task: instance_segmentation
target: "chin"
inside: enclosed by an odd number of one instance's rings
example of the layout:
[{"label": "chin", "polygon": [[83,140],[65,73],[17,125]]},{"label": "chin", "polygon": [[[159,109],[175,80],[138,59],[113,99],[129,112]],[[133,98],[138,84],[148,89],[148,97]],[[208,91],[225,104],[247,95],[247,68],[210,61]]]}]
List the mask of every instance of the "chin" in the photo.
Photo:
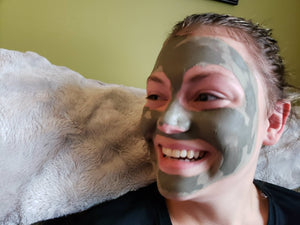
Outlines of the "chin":
[{"label": "chin", "polygon": [[183,201],[189,200],[195,197],[195,194],[191,193],[189,193],[182,191],[174,192],[176,191],[170,191],[163,188],[158,185],[158,189],[161,195],[165,198],[170,200]]}]

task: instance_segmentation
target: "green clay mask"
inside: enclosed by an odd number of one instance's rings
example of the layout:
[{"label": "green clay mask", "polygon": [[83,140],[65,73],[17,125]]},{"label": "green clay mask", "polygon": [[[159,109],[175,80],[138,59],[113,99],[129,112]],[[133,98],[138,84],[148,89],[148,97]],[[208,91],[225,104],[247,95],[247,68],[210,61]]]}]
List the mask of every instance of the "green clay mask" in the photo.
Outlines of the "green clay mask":
[{"label": "green clay mask", "polygon": [[[179,37],[171,38],[162,49],[158,57],[153,72],[158,71],[162,72],[168,79],[171,85],[171,99],[165,110],[153,110],[145,105],[142,120],[142,127],[144,135],[149,142],[152,153],[154,154],[152,142],[156,135],[160,135],[166,137],[176,140],[189,140],[200,139],[212,145],[222,156],[222,160],[211,169],[190,177],[168,174],[158,169],[157,174],[158,185],[161,192],[166,196],[186,196],[192,194],[208,185],[234,173],[247,164],[249,161],[255,148],[256,141],[257,121],[258,108],[257,103],[257,86],[255,78],[240,54],[223,40],[210,37],[181,36]],[[204,67],[208,65],[216,65],[232,72],[238,81],[244,92],[245,97],[242,103],[237,107],[228,107],[197,111],[186,109],[176,97],[182,88],[183,81],[187,71],[193,67],[198,66]],[[183,128],[184,132],[167,134],[156,128],[158,123],[162,124],[166,123]]]}]

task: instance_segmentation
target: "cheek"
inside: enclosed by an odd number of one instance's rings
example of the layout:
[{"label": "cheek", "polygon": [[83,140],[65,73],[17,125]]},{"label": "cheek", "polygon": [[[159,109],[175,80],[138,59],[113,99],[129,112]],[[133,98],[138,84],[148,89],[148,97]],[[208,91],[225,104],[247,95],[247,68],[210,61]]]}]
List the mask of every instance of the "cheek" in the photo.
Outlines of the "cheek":
[{"label": "cheek", "polygon": [[157,121],[159,117],[161,114],[161,112],[151,110],[147,107],[144,107],[141,120],[141,131],[144,137],[147,142],[152,142],[153,135],[156,129]]},{"label": "cheek", "polygon": [[231,174],[247,161],[252,154],[254,147],[256,136],[256,127],[253,123],[253,118],[252,118],[242,110],[226,108],[227,109],[221,109],[199,112],[194,114],[193,128],[190,132],[190,137],[195,138],[199,138],[209,143],[222,153],[223,157],[223,163],[220,169],[224,175]]},{"label": "cheek", "polygon": [[267,93],[267,89],[266,85],[264,85],[263,81],[259,81],[261,82],[258,82],[258,104],[258,116],[259,124],[263,124],[261,132],[266,132],[268,127],[269,122],[268,118],[270,114],[270,102],[266,99],[269,99]]},{"label": "cheek", "polygon": [[156,111],[149,110],[149,108],[148,107],[144,107],[144,108],[141,120],[141,131],[148,145],[148,149],[150,153],[151,160],[153,164],[154,168],[157,168],[156,162],[157,163],[156,157],[155,150],[153,143],[154,134],[156,130],[156,127],[158,119],[161,113]]},{"label": "cheek", "polygon": [[246,113],[235,110],[229,110],[232,112],[228,112],[228,115],[225,115],[225,119],[219,120],[218,127],[217,138],[224,154],[224,161],[221,169],[224,175],[230,174],[234,172],[241,166],[248,162],[253,152],[255,146],[256,132],[256,126],[254,126],[253,121]]}]

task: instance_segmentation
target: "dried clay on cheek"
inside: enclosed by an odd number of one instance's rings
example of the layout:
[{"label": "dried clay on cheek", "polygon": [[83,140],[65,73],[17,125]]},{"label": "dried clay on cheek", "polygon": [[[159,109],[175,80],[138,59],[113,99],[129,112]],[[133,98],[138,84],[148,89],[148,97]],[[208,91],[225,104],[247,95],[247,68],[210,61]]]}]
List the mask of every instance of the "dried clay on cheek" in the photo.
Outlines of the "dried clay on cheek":
[{"label": "dried clay on cheek", "polygon": [[[207,37],[177,37],[170,40],[162,50],[159,56],[154,69],[162,68],[163,71],[170,80],[173,88],[172,96],[176,96],[176,94],[180,89],[185,72],[189,69],[196,65],[219,65],[233,72],[240,83],[245,93],[245,101],[243,105],[238,108],[225,108],[196,112],[189,112],[189,116],[183,117],[190,121],[182,121],[190,124],[190,128],[187,132],[171,135],[167,135],[157,130],[152,135],[158,134],[179,140],[196,139],[201,139],[209,143],[222,153],[223,158],[222,165],[220,161],[219,169],[205,172],[193,177],[186,177],[166,174],[161,171],[158,172],[158,182],[161,190],[163,190],[181,195],[188,195],[220,179],[224,176],[232,174],[248,162],[255,145],[257,125],[257,98],[256,94],[257,90],[255,79],[241,56],[230,46],[223,41],[219,39]],[[166,114],[158,113],[153,113],[151,120],[156,121],[163,116],[172,116],[168,111],[168,107]],[[178,110],[171,112],[176,114]],[[145,108],[147,114],[149,109]],[[177,104],[177,109],[181,107]],[[185,112],[180,109],[180,113]]]}]

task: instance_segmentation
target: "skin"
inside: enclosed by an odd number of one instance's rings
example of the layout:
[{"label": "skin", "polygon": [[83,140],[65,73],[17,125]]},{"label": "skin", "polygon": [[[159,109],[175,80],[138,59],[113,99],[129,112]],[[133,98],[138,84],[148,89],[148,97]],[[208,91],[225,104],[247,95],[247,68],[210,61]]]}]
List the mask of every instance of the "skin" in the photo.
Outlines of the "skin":
[{"label": "skin", "polygon": [[[236,39],[232,32],[222,27],[200,26],[187,31],[178,32],[178,38],[171,38],[164,45],[152,73],[147,82],[147,102],[145,106],[142,121],[142,128],[152,156],[154,165],[157,170],[157,179],[159,191],[165,198],[172,224],[206,224],[257,225],[268,224],[268,198],[261,198],[261,192],[252,184],[261,146],[276,144],[283,132],[285,123],[290,111],[290,102],[283,100],[277,100],[275,108],[268,108],[267,95],[265,91],[268,87],[264,82],[260,70],[260,66],[249,50],[251,47],[247,41]],[[195,161],[184,161],[163,156],[162,150],[167,148],[174,149],[192,149],[196,151],[207,151],[203,159]],[[202,55],[194,49],[200,50],[198,41],[203,38],[210,39],[213,46],[208,45],[206,49],[218,50],[214,52],[208,51]],[[242,146],[241,140],[245,140],[246,131],[249,135],[248,148],[234,149],[244,153],[231,154],[231,146],[235,141],[235,146]],[[221,166],[227,162],[225,158],[232,156],[232,160],[226,168]],[[179,51],[179,48],[184,49],[183,45],[189,42],[189,47],[184,51]],[[214,123],[214,119],[224,119],[219,125]],[[229,133],[239,139],[226,138]],[[254,108],[253,114],[249,110],[249,106]],[[206,119],[200,119],[202,115],[206,115]],[[212,131],[211,124],[216,126]],[[238,117],[245,121],[237,121]],[[229,112],[236,116],[230,117]],[[173,66],[166,69],[166,65]],[[231,120],[229,124],[225,122]]]},{"label": "skin", "polygon": [[[258,101],[256,80],[244,59],[237,51],[221,39],[213,37],[180,36],[171,39],[165,44],[160,53],[152,73],[148,81],[147,93],[150,98],[144,108],[142,120],[144,136],[149,143],[153,159],[157,169],[157,180],[160,191],[164,196],[172,198],[177,197],[184,198],[192,195],[202,189],[237,172],[247,164],[255,151],[258,120]],[[194,162],[192,166],[185,166],[189,163],[178,162],[179,166],[172,166],[172,162],[165,166],[159,158],[162,146],[173,147],[168,145],[173,142],[185,148],[186,146],[207,152],[202,162]],[[212,83],[218,83],[219,81],[224,83],[208,90],[212,96],[212,100],[206,101],[199,100],[197,94],[204,90],[196,90],[205,81],[209,88]],[[193,82],[200,85],[192,86]],[[196,89],[195,93],[190,90]]]}]

